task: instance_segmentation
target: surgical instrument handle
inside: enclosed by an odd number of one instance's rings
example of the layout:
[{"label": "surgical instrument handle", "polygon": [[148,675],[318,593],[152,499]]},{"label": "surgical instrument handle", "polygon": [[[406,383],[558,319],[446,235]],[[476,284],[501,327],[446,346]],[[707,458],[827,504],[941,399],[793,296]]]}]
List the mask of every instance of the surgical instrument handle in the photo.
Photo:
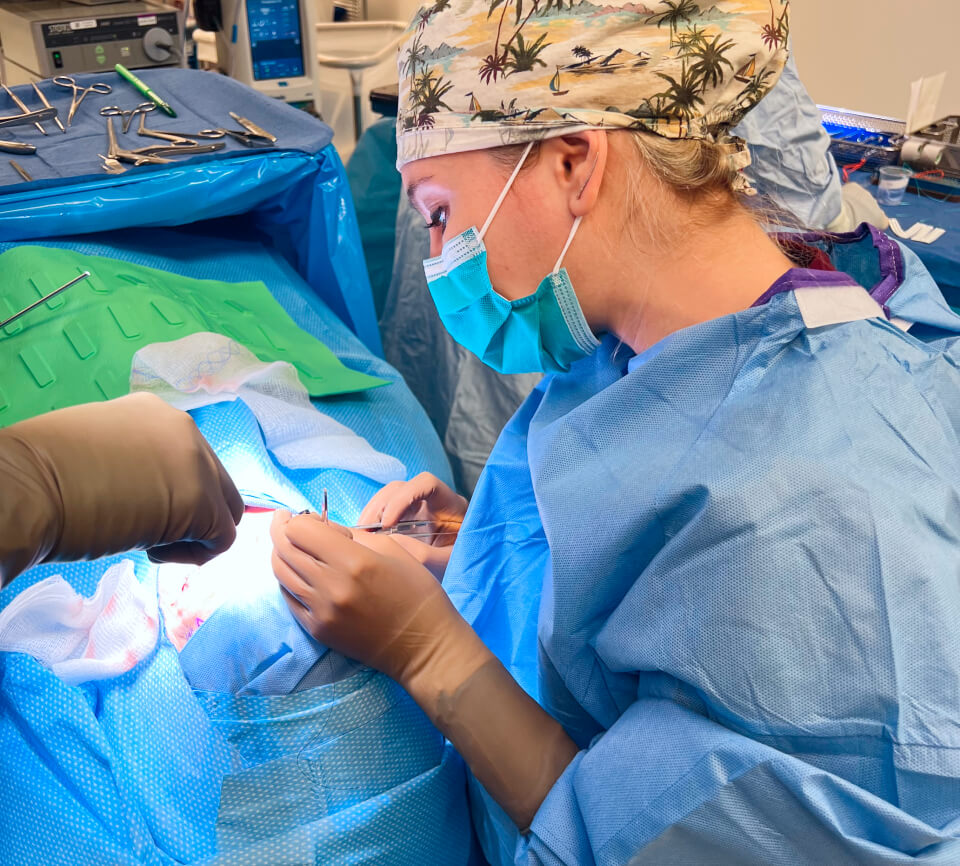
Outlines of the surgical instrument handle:
[{"label": "surgical instrument handle", "polygon": [[5,127],[35,123],[35,121],[44,121],[49,120],[57,116],[57,109],[51,107],[13,116],[4,116],[0,117],[0,127]]},{"label": "surgical instrument handle", "polygon": [[24,181],[29,182],[35,179],[28,172],[14,160],[8,160],[11,166],[20,176]]},{"label": "surgical instrument handle", "polygon": [[[22,112],[29,114],[30,110],[26,104],[4,83],[0,83],[3,89]],[[34,125],[43,135],[47,135],[47,133],[40,122],[35,122]]]},{"label": "surgical instrument handle", "polygon": [[27,143],[3,140],[0,140],[0,151],[19,154],[32,154],[36,153],[37,149],[35,145]]},{"label": "surgical instrument handle", "polygon": [[121,64],[117,63],[114,70],[140,93],[146,97],[169,116],[173,118],[177,116],[173,108],[140,79]]}]

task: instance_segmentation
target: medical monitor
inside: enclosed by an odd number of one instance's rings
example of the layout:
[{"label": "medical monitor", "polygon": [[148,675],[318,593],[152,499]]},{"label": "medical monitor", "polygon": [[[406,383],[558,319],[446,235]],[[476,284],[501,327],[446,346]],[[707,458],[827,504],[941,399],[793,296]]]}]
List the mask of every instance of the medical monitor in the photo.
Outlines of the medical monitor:
[{"label": "medical monitor", "polygon": [[299,0],[246,0],[253,77],[256,82],[304,76],[304,65],[302,31],[299,7]]},{"label": "medical monitor", "polygon": [[290,102],[313,101],[316,60],[316,26],[320,6],[329,4],[318,0],[224,0],[221,4],[224,16],[221,30],[217,36],[217,49],[221,68],[230,76],[267,95]]}]

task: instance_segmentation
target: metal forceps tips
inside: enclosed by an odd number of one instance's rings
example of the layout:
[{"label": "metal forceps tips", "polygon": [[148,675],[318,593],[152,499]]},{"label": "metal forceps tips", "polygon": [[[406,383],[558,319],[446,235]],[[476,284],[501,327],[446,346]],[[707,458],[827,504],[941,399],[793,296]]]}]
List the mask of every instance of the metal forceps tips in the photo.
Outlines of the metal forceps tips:
[{"label": "metal forceps tips", "polygon": [[243,130],[236,130],[220,127],[202,130],[197,135],[208,138],[228,136],[249,147],[262,147],[271,146],[276,143],[278,138],[251,121],[238,115],[233,112],[229,112],[230,116],[242,126]]},{"label": "metal forceps tips", "polygon": [[248,119],[230,111],[229,116],[242,126],[251,136],[269,141],[271,144],[276,143],[277,137],[273,135]]},{"label": "metal forceps tips", "polygon": [[112,88],[109,84],[98,82],[86,87],[77,84],[73,76],[59,75],[54,77],[52,81],[55,85],[69,89],[73,92],[71,104],[67,119],[67,126],[70,126],[78,108],[86,97],[91,92],[104,95],[112,92]]},{"label": "metal forceps tips", "polygon": [[105,117],[112,116],[117,116],[121,117],[121,130],[125,135],[129,130],[134,116],[140,115],[142,121],[145,114],[156,109],[156,105],[151,102],[144,102],[131,109],[123,109],[118,106],[106,106],[100,109],[100,115]]},{"label": "metal forceps tips", "polygon": [[[40,100],[47,109],[53,109],[47,98],[39,87],[36,82],[32,82],[33,89]],[[61,132],[65,133],[66,129],[55,112],[53,119]]]}]

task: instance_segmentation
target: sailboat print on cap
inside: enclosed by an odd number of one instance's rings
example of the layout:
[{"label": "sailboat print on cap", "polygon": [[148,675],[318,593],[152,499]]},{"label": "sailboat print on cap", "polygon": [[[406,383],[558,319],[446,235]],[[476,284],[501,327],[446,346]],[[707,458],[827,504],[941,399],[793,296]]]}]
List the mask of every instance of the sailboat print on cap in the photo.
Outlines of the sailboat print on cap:
[{"label": "sailboat print on cap", "polygon": [[559,67],[556,67],[556,71],[549,84],[549,88],[553,96],[561,96],[570,93],[568,89],[560,90],[560,71]]},{"label": "sailboat print on cap", "polygon": [[752,54],[748,62],[740,69],[736,73],[734,77],[735,79],[744,83],[750,83],[751,80],[756,73],[756,54]]}]

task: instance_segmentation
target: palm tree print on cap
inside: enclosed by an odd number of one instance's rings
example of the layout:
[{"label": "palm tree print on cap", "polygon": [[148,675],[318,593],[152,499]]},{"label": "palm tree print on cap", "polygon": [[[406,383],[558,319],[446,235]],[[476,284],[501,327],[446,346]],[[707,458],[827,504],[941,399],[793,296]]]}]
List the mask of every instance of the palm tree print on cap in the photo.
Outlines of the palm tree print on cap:
[{"label": "palm tree print on cap", "polygon": [[729,141],[729,129],[775,85],[786,61],[789,32],[789,0],[472,0],[436,0],[417,11],[397,58],[401,82],[398,124],[398,164],[436,154],[471,150],[565,134],[574,128],[642,129],[667,137]]}]

